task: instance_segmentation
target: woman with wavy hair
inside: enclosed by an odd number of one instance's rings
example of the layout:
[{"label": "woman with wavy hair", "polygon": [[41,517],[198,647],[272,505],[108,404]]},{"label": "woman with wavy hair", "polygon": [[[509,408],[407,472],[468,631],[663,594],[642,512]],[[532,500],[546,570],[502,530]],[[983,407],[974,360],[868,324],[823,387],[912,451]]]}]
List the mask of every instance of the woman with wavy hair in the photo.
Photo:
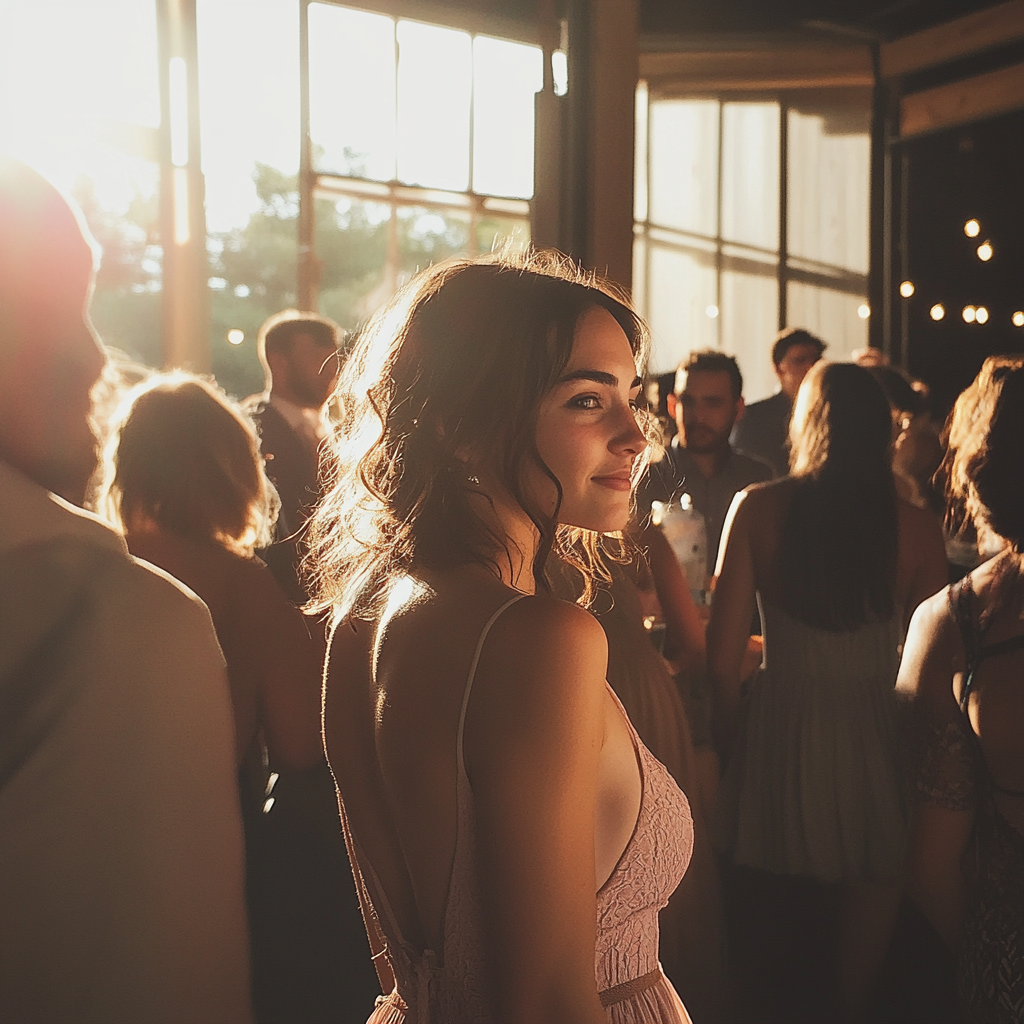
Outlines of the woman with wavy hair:
[{"label": "woman with wavy hair", "polygon": [[371,1022],[594,1024],[603,1021],[685,1023],[687,1013],[658,965],[657,915],[685,870],[693,839],[687,802],[663,767],[646,751],[606,682],[607,648],[601,627],[586,609],[551,597],[546,569],[550,559],[567,558],[581,569],[588,595],[601,577],[602,536],[626,527],[633,488],[645,465],[648,442],[636,405],[647,334],[631,308],[596,282],[555,258],[496,255],[478,261],[450,260],[421,273],[364,329],[336,390],[344,414],[331,442],[326,496],[311,525],[312,562],[319,575],[317,607],[330,611],[334,623],[325,688],[324,731],[357,884],[383,992]]},{"label": "woman with wavy hair", "polygon": [[267,567],[254,556],[254,548],[269,543],[277,513],[278,497],[265,476],[254,427],[221,390],[201,378],[179,372],[153,375],[129,392],[115,415],[102,467],[97,509],[122,530],[131,553],[163,569],[197,593],[208,605],[226,661],[235,720],[236,752],[240,768],[244,811],[258,814],[265,796],[260,742],[265,742],[276,766],[300,769],[311,767],[322,756],[317,728],[322,640],[315,639],[299,611],[286,599]]},{"label": "woman with wavy hair", "polygon": [[[891,469],[892,417],[883,391],[867,370],[852,364],[820,362],[808,373],[797,396],[791,426],[791,475],[747,490],[734,501],[722,548],[708,640],[720,745],[731,755],[720,790],[715,843],[731,864],[733,950],[744,966],[764,1020],[858,1020],[871,981],[885,952],[888,923],[898,903],[907,814],[897,755],[895,684],[904,627],[916,605],[942,585],[945,575],[944,549],[938,519],[898,498]],[[741,695],[741,661],[756,594],[764,628],[764,665]]]},{"label": "woman with wavy hair", "polygon": [[914,805],[909,846],[908,893],[957,957],[957,981],[962,1017],[973,1024],[1008,1024],[1024,1019],[1024,744],[1024,485],[1024,358],[989,357],[974,383],[959,397],[951,418],[944,474],[947,483],[948,523],[954,533],[968,521],[1002,539],[1001,552],[920,606],[910,624],[898,688],[913,698],[917,736]]}]

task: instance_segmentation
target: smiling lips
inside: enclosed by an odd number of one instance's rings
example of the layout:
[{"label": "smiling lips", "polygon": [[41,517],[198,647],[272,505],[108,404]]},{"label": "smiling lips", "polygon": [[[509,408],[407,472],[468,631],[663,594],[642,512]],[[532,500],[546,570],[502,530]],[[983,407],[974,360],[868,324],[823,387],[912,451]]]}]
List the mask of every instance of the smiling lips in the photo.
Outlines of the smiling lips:
[{"label": "smiling lips", "polygon": [[616,491],[629,491],[632,487],[630,474],[626,473],[612,475],[592,477],[593,482]]}]

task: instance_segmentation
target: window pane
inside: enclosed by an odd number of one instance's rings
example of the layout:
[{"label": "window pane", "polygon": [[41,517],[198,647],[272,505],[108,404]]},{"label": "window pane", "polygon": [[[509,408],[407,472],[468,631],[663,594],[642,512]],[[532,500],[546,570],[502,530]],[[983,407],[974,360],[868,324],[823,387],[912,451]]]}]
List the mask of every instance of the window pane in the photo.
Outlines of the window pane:
[{"label": "window pane", "polygon": [[771,341],[777,332],[778,310],[778,288],[775,265],[766,265],[764,275],[727,270],[723,270],[721,288],[722,347],[724,351],[736,357],[744,379],[744,397],[749,403],[767,397],[775,391],[776,381],[771,365],[770,354]]},{"label": "window pane", "polygon": [[854,349],[866,347],[868,335],[868,320],[858,316],[858,308],[866,301],[864,297],[791,280],[787,287],[787,318],[791,326],[805,327],[822,338],[828,345],[825,356],[832,361],[847,360]]},{"label": "window pane", "polygon": [[397,30],[399,46],[398,87],[398,177],[402,182],[463,192],[469,188],[469,154],[472,65],[471,39],[467,33],[408,21],[399,21]]},{"label": "window pane", "polygon": [[334,319],[345,328],[351,329],[364,320],[392,294],[386,271],[390,210],[387,204],[341,198],[317,197],[315,205],[315,227],[316,253],[322,268],[319,298],[320,311]]},{"label": "window pane", "polygon": [[530,242],[530,225],[528,220],[491,214],[485,214],[476,221],[476,253],[489,253],[500,245],[508,243],[518,248],[525,248]]},{"label": "window pane", "polygon": [[840,110],[835,117],[790,109],[788,125],[789,146],[788,163],[789,184],[788,227],[788,247],[791,254],[862,273],[867,273],[869,242],[870,137],[862,117],[851,120],[847,111]]},{"label": "window pane", "polygon": [[543,86],[543,54],[538,47],[479,36],[473,40],[474,80],[473,109],[473,190],[488,195],[528,198],[533,195],[534,127],[534,96]]},{"label": "window pane", "polygon": [[662,100],[651,103],[649,148],[650,160],[650,219],[655,224],[712,236],[717,233],[717,175],[719,103],[712,100]]},{"label": "window pane", "polygon": [[420,207],[398,207],[399,285],[410,279],[417,271],[452,255],[467,253],[470,241],[470,217],[468,212],[441,211]]},{"label": "window pane", "polygon": [[317,169],[387,181],[395,178],[395,24],[389,17],[320,4],[309,5],[309,59],[310,127]]},{"label": "window pane", "polygon": [[707,308],[716,302],[714,254],[673,250],[652,246],[650,254],[650,277],[648,281],[648,315],[654,342],[650,365],[651,373],[662,373],[673,370],[689,350],[718,346],[717,321],[707,315]]},{"label": "window pane", "polygon": [[726,239],[778,251],[779,157],[780,113],[777,103],[724,103],[723,107],[722,202],[722,236]]}]

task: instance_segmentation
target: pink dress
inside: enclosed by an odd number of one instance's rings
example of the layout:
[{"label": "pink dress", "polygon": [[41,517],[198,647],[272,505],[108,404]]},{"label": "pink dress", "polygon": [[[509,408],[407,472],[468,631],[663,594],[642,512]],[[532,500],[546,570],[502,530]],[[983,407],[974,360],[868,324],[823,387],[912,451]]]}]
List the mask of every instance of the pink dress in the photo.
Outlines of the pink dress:
[{"label": "pink dress", "polygon": [[[688,802],[666,770],[643,745],[626,717],[641,767],[641,803],[634,831],[610,877],[597,893],[596,982],[609,1021],[615,1024],[689,1024],[690,1019],[680,999],[658,964],[658,915],[683,876],[692,852],[693,829]],[[397,983],[394,991],[380,999],[367,1024],[488,1024],[493,1019],[489,1007],[479,891],[474,866],[474,809],[472,792],[463,761],[463,734],[466,710],[480,653],[492,624],[518,597],[501,606],[483,628],[469,674],[458,730],[457,827],[455,851],[444,922],[442,951],[416,950],[404,940],[384,890],[342,813],[342,821],[357,888],[365,911],[372,914],[386,942],[386,956]]]}]

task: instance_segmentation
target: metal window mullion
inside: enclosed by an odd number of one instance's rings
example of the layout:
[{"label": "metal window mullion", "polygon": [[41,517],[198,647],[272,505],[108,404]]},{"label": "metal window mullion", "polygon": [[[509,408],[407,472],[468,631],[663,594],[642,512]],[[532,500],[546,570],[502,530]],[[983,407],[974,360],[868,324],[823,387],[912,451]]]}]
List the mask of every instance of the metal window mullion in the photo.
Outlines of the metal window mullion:
[{"label": "metal window mullion", "polygon": [[778,327],[780,331],[787,327],[788,315],[788,151],[788,120],[789,106],[784,96],[780,96],[778,100],[780,116],[779,147],[779,227],[778,252]]},{"label": "metal window mullion", "polygon": [[715,241],[716,245],[715,304],[718,311],[716,323],[717,347],[722,348],[722,320],[723,316],[722,301],[723,240],[722,235],[723,187],[724,172],[723,167],[724,145],[724,101],[721,94],[718,98],[717,176],[716,185],[716,222]]}]

